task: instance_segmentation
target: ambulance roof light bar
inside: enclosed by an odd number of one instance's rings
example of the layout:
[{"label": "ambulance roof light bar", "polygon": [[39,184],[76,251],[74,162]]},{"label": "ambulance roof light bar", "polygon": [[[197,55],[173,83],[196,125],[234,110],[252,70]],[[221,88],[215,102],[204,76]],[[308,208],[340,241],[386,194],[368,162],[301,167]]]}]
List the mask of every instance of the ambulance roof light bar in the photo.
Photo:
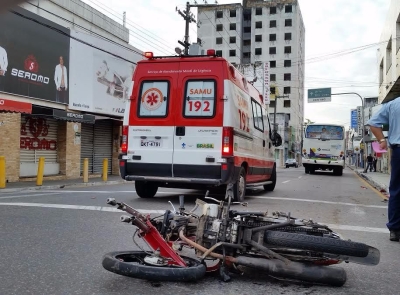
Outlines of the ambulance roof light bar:
[{"label": "ambulance roof light bar", "polygon": [[154,57],[153,54],[153,52],[145,52],[144,55],[146,58],[150,59]]},{"label": "ambulance roof light bar", "polygon": [[215,56],[216,54],[216,53],[215,49],[207,49],[206,55],[209,56]]}]

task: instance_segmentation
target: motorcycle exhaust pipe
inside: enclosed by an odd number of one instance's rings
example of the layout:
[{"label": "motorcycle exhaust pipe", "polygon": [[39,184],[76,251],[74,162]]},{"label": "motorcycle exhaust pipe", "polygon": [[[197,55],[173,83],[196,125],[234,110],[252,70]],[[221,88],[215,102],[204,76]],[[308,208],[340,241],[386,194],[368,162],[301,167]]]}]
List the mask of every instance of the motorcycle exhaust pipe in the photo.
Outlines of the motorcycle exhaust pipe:
[{"label": "motorcycle exhaust pipe", "polygon": [[347,279],[346,271],[343,268],[324,266],[307,265],[302,263],[290,261],[290,263],[286,263],[280,260],[274,259],[262,259],[243,256],[239,256],[234,259],[236,264],[252,268],[261,269],[267,271],[270,275],[287,279],[292,279],[312,283],[328,285],[340,287],[344,285]]}]

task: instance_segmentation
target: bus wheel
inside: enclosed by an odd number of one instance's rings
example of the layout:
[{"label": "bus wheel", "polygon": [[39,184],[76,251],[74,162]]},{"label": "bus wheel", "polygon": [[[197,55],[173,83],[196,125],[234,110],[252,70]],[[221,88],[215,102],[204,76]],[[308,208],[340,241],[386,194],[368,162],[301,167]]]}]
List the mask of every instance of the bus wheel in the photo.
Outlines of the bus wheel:
[{"label": "bus wheel", "polygon": [[241,167],[239,172],[237,180],[234,185],[233,188],[234,197],[235,201],[239,202],[243,202],[245,198],[246,188],[246,171],[244,167]]}]

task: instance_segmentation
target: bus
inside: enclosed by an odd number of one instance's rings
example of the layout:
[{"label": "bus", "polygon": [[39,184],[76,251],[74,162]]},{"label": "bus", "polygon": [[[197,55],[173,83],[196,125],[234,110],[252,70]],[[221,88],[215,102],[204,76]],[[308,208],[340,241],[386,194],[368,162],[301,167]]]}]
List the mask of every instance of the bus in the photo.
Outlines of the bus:
[{"label": "bus", "polygon": [[303,137],[302,162],[306,174],[314,174],[316,170],[326,170],[333,171],[333,174],[340,176],[343,174],[343,170],[345,166],[345,151],[346,147],[345,136],[345,129],[343,125],[327,124],[321,124],[314,123],[305,125]]}]

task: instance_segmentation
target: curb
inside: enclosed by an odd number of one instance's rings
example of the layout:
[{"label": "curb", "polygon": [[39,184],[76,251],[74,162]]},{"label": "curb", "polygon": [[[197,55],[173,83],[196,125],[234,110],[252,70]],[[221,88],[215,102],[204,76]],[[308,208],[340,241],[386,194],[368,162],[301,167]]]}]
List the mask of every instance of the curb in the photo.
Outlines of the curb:
[{"label": "curb", "polygon": [[365,174],[358,171],[355,171],[357,174],[358,175],[367,181],[375,188],[382,193],[384,193],[388,192],[388,187],[385,185],[381,185],[383,184],[378,183],[372,179],[365,175]]},{"label": "curb", "polygon": [[26,191],[47,190],[62,189],[68,187],[89,187],[93,186],[112,185],[125,183],[129,182],[128,181],[121,179],[121,180],[102,182],[103,181],[97,182],[80,183],[64,184],[53,185],[43,186],[36,186],[20,188],[1,189],[0,192],[8,193]]}]

